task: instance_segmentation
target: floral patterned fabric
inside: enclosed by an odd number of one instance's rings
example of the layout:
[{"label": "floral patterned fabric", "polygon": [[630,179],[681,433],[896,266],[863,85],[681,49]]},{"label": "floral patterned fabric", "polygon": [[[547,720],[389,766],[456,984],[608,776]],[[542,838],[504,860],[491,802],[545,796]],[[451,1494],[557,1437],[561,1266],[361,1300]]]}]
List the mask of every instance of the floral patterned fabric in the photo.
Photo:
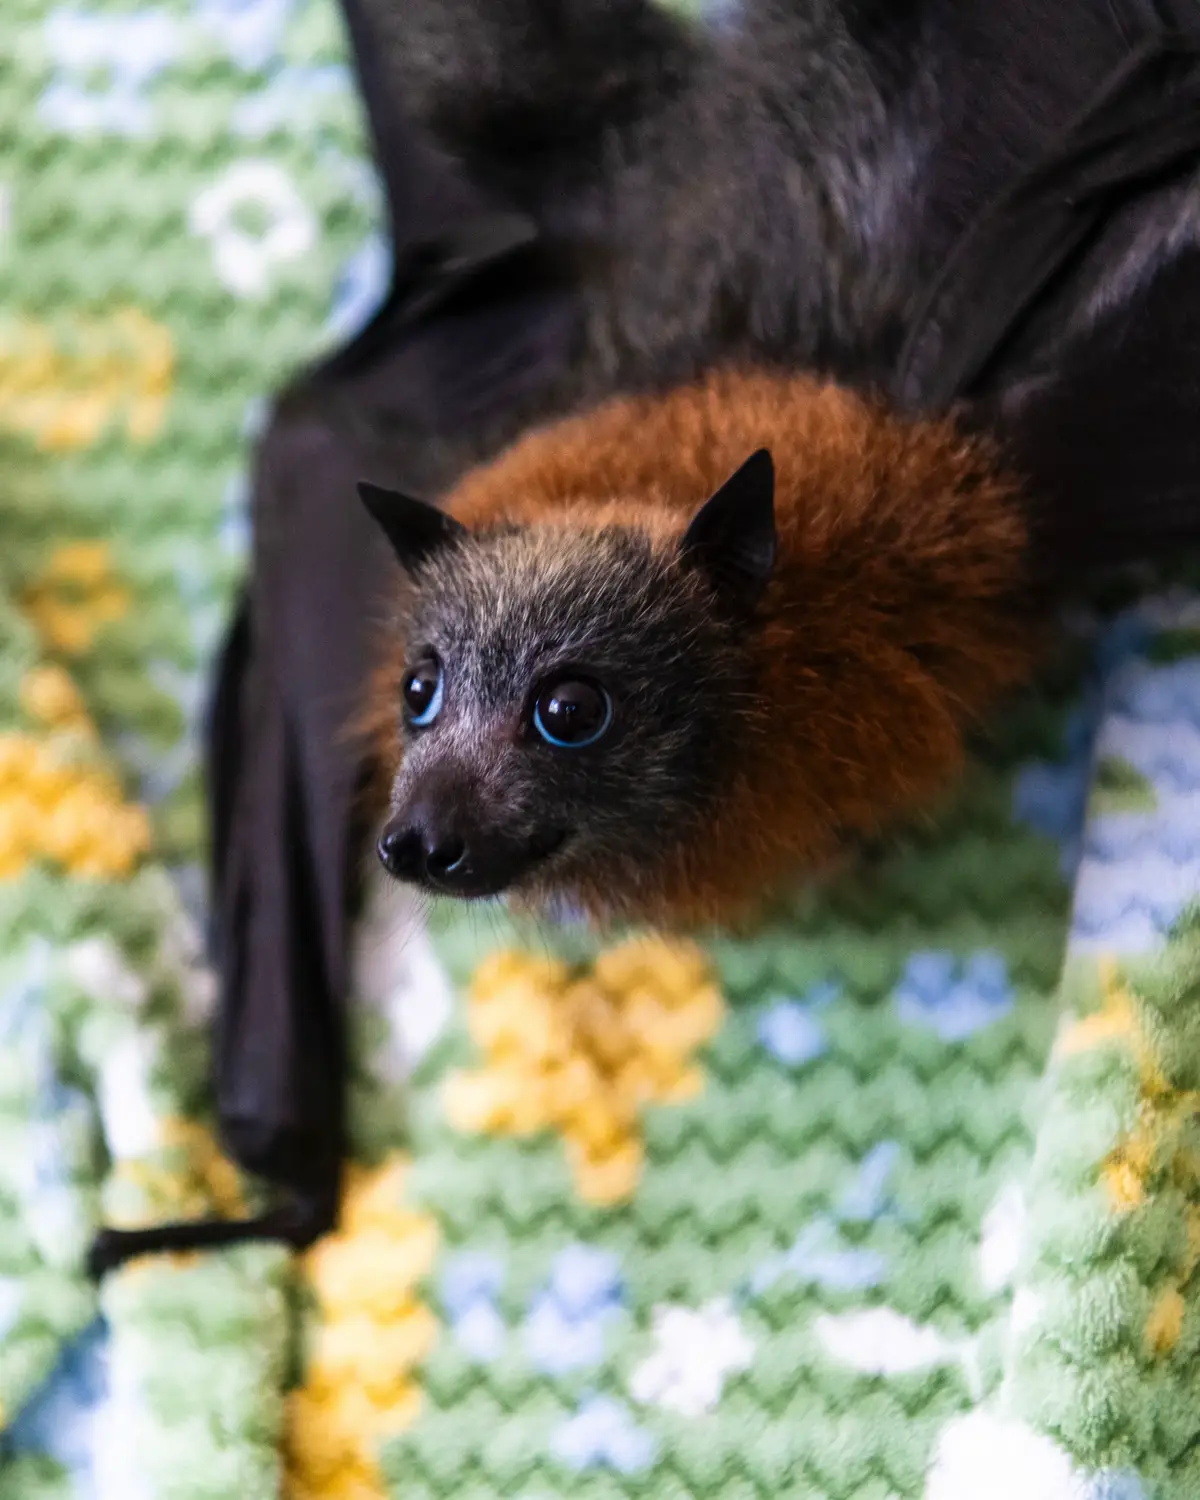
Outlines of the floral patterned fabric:
[{"label": "floral patterned fabric", "polygon": [[197,933],[203,910],[197,735],[207,666],[245,556],[246,457],[271,393],[298,362],[354,332],[382,295],[389,266],[334,0],[7,0],[0,18],[0,1322],[0,1500],[434,1500],[438,1497],[819,1496],[834,1500],[1188,1500],[1200,1494],[1200,1009],[1200,595],[1187,586],[1125,588],[1070,614],[1043,684],[1008,712],[953,803],[863,872],[789,901],[750,939],[680,944],[642,933],[598,943],[572,928],[531,931],[499,914],[437,909],[427,921],[380,888],[358,934],[350,1098],[352,1159],[340,1227],[299,1259],[270,1246],[133,1263],[95,1289],[81,1270],[93,1227],[252,1207],[257,1194],[216,1148],[206,1081],[213,989]]}]

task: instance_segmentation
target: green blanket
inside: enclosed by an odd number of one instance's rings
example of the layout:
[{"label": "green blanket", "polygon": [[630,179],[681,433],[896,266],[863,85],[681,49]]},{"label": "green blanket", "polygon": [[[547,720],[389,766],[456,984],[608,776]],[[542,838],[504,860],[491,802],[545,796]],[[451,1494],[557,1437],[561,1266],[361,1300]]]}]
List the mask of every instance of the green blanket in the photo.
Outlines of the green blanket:
[{"label": "green blanket", "polygon": [[340,1229],[299,1261],[272,1247],[135,1262],[95,1291],[81,1271],[92,1228],[240,1208],[256,1196],[214,1145],[205,1070],[213,988],[196,933],[204,902],[196,741],[205,670],[245,554],[245,458],[269,394],[295,364],[359,326],[387,281],[379,211],[333,0],[6,0],[0,15],[0,1382],[1,1500],[404,1500],[656,1496],[849,1500],[1189,1500],[1200,1493],[1200,943],[1200,593],[1130,587],[1071,613],[1044,684],[1007,715],[954,803],[864,872],[789,903],[753,941],[685,945],[637,935],[598,947],[580,933],[511,927],[501,914],[436,910],[429,924],[380,888],[358,938],[351,1100],[353,1161]]}]

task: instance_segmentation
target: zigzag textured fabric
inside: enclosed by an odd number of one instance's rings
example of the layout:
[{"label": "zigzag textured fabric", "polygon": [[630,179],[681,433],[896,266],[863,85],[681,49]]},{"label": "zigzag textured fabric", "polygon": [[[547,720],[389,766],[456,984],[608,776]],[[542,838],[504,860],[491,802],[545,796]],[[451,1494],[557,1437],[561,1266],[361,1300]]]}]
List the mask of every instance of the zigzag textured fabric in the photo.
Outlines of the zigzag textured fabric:
[{"label": "zigzag textured fabric", "polygon": [[6,0],[0,32],[0,1500],[386,1500],[804,1496],[833,1500],[1188,1500],[1200,1494],[1200,927],[1200,593],[1131,587],[1071,614],[1047,680],[1012,712],[954,804],[865,872],[789,903],[751,940],[682,945],[639,934],[611,944],[442,909],[427,924],[381,891],[359,935],[350,1104],[353,1159],[341,1228],[299,1260],[269,1246],[132,1263],[94,1290],[82,1269],[92,1228],[245,1208],[256,1196],[214,1146],[206,1086],[212,989],[196,930],[203,910],[196,735],[205,669],[244,554],[244,463],[266,398],[295,364],[358,327],[386,286],[379,208],[333,0]]}]

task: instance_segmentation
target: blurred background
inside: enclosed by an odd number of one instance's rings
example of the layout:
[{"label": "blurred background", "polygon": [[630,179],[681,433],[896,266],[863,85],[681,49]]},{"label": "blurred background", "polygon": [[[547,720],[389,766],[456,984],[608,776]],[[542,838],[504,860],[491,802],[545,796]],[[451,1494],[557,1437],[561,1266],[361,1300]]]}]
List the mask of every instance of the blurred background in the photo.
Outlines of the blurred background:
[{"label": "blurred background", "polygon": [[[204,837],[199,738],[212,661],[247,554],[248,462],[270,395],[295,368],[360,327],[387,288],[388,262],[381,207],[334,0],[4,0],[0,15],[0,1132],[0,1412],[15,1416],[0,1441],[0,1494],[7,1500],[157,1494],[156,1465],[178,1495],[269,1496],[279,1485],[274,1425],[283,1322],[270,1263],[208,1269],[203,1301],[224,1308],[225,1331],[162,1340],[166,1308],[149,1313],[177,1390],[207,1384],[227,1391],[227,1428],[163,1446],[162,1433],[187,1412],[164,1383],[165,1411],[122,1419],[130,1382],[108,1377],[109,1334],[79,1266],[100,1207],[124,1220],[209,1210],[222,1201],[220,1167],[204,1127],[168,1125],[205,1084],[213,981],[201,961]],[[253,1359],[228,1358],[229,1321],[266,1332]],[[169,1051],[174,1098],[161,1094],[160,1054]]]}]

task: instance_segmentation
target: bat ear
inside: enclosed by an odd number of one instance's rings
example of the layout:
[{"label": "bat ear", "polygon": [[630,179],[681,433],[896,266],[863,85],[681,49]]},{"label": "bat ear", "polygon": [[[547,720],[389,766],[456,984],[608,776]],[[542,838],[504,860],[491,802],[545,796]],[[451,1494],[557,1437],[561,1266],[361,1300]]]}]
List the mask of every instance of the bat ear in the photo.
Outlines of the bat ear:
[{"label": "bat ear", "polygon": [[402,567],[410,571],[439,549],[466,536],[467,528],[445,512],[430,504],[367,482],[359,482],[358,492],[371,516],[381,527]]},{"label": "bat ear", "polygon": [[690,523],[681,543],[681,555],[704,570],[720,593],[742,608],[751,607],[758,601],[772,574],[778,550],[774,511],[774,466],[769,450],[759,449],[702,505]]}]

